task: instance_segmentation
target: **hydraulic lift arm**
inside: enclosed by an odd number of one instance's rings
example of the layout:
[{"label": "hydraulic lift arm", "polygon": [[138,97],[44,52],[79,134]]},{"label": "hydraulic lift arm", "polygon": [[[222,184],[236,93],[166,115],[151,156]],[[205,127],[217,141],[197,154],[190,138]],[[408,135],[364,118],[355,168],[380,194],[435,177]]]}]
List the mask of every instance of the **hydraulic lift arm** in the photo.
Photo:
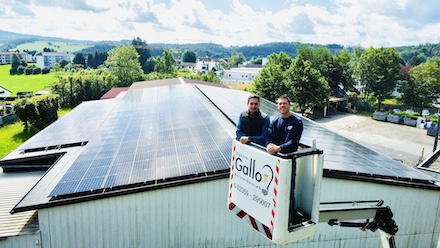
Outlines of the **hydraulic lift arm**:
[{"label": "hydraulic lift arm", "polygon": [[[337,225],[343,227],[353,227],[361,229],[362,231],[369,230],[374,232],[378,229],[380,230],[381,238],[383,247],[396,247],[394,237],[398,230],[398,227],[392,218],[393,214],[391,210],[388,206],[382,206],[384,201],[380,200],[374,201],[357,201],[335,202],[321,202],[321,206],[319,218],[319,222],[325,222],[332,226]],[[375,203],[375,205],[359,206],[370,203]],[[358,222],[354,222],[354,220],[365,220],[366,221]],[[341,206],[346,204],[351,204],[351,206]]]}]

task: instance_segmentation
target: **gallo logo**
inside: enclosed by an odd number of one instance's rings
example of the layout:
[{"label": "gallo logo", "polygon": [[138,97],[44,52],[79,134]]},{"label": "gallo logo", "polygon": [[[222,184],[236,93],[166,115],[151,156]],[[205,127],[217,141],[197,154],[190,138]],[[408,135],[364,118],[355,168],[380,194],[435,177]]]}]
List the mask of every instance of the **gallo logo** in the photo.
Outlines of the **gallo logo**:
[{"label": "gallo logo", "polygon": [[244,179],[256,187],[261,188],[263,195],[267,195],[270,186],[273,180],[274,176],[273,169],[268,165],[258,166],[255,159],[251,158],[249,160],[249,164],[243,161],[241,157],[237,157],[235,161],[235,166],[236,170],[242,174]]}]

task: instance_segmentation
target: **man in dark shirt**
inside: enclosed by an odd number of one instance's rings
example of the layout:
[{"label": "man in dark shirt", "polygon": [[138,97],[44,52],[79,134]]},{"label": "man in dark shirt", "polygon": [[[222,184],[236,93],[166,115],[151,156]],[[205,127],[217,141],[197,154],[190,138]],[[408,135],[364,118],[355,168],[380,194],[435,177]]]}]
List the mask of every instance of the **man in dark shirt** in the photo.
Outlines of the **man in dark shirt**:
[{"label": "man in dark shirt", "polygon": [[291,104],[289,98],[285,96],[281,96],[277,101],[277,108],[281,115],[277,118],[273,119],[269,126],[269,133],[266,140],[267,150],[270,154],[274,155],[279,152],[284,154],[293,152],[297,151],[300,140],[302,134],[303,128],[302,120],[291,113],[290,110]]},{"label": "man in dark shirt", "polygon": [[236,139],[240,141],[243,145],[251,141],[264,146],[266,141],[266,137],[268,133],[269,121],[270,123],[269,117],[265,114],[260,112],[259,108],[260,106],[260,97],[253,95],[248,97],[247,106],[249,109],[241,113],[236,127]]},{"label": "man in dark shirt", "polygon": [[[291,153],[297,151],[303,129],[303,125],[302,120],[291,113],[290,110],[291,104],[289,98],[285,96],[281,96],[277,101],[277,108],[281,115],[278,117],[272,120],[269,126],[269,133],[266,140],[266,148],[268,152],[273,155],[280,153]],[[296,166],[295,160],[292,161],[292,169],[291,192],[290,196],[289,219],[289,226],[300,222],[296,212],[294,193],[295,186]]]}]

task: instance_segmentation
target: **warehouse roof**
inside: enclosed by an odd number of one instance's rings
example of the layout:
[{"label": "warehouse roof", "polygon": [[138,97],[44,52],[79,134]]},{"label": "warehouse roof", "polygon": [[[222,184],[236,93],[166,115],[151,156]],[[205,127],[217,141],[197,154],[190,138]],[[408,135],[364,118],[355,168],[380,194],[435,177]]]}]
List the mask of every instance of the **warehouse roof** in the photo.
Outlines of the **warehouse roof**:
[{"label": "warehouse roof", "polygon": [[[75,202],[202,181],[228,177],[232,140],[235,136],[235,125],[241,111],[246,108],[248,92],[233,90],[215,85],[180,79],[170,79],[150,82],[140,82],[133,85],[122,98],[118,99],[84,102],[58,121],[42,131],[0,161],[0,166],[21,166],[20,161],[25,160],[28,167],[36,157],[40,160],[46,156],[58,156],[57,159],[47,160],[52,162],[51,168],[30,192],[14,208],[11,212],[19,212]],[[324,151],[324,172],[326,176],[435,189],[439,189],[435,179],[334,133],[313,121],[303,118],[304,130],[301,143],[310,147],[315,141],[318,148]],[[275,103],[261,99],[261,110],[273,118],[278,115]]]}]

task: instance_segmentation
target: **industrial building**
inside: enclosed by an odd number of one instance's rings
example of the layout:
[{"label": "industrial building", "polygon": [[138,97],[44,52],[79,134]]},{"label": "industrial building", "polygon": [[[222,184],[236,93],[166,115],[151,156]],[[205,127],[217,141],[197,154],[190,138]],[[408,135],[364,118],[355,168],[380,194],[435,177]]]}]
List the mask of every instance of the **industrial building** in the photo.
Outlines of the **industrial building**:
[{"label": "industrial building", "polygon": [[[0,165],[4,170],[0,175],[0,247],[41,247],[46,248],[75,247],[278,247],[227,210],[228,187],[232,142],[235,136],[235,126],[239,115],[246,107],[248,92],[232,90],[218,85],[183,79],[168,79],[133,84],[123,96],[110,99],[84,102],[0,160]],[[304,117],[304,131],[300,142],[305,146],[315,145],[324,153],[324,168],[321,186],[321,202],[382,200],[391,208],[399,230],[395,236],[397,247],[440,247],[440,185],[439,180],[343,137]],[[318,223],[318,234],[285,246],[294,247],[381,247],[381,242],[379,233]],[[271,117],[279,115],[275,104],[262,98],[260,109]],[[48,168],[46,172],[12,172],[27,169]]]}]

